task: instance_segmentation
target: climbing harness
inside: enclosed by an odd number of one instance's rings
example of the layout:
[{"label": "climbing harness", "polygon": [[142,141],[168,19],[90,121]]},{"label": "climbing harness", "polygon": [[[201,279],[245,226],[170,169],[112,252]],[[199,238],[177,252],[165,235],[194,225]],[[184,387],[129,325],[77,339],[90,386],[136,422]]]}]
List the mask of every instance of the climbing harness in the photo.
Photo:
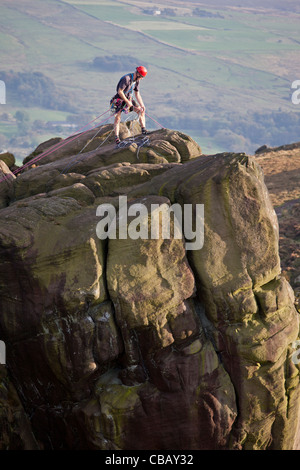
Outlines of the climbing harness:
[{"label": "climbing harness", "polygon": [[[136,85],[136,81],[133,80],[134,74],[130,73],[132,82],[130,90],[126,93],[126,97],[132,101],[134,105],[129,108],[127,104],[119,97],[116,95],[113,96],[110,101],[110,109],[112,114],[115,114],[121,111],[127,114],[133,110],[133,106],[137,105],[136,104],[134,100],[132,100],[133,93],[135,85]],[[121,81],[126,75],[125,75],[119,80]]]},{"label": "climbing harness", "polygon": [[118,113],[120,111],[124,112],[126,114],[133,111],[133,108],[137,105],[135,101],[136,100],[132,100],[133,106],[129,107],[128,106],[125,101],[124,101],[120,98],[112,98],[110,102],[110,110],[112,115],[114,115]]}]

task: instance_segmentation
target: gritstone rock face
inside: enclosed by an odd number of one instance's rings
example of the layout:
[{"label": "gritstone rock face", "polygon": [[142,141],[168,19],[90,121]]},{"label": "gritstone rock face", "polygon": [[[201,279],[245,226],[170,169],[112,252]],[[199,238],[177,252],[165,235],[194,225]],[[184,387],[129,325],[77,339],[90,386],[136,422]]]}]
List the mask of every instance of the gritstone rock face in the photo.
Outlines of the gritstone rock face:
[{"label": "gritstone rock face", "polygon": [[[6,343],[7,363],[0,375],[0,428],[5,429],[0,438],[0,448],[53,449],[288,449],[297,448],[299,412],[299,369],[292,360],[293,344],[297,340],[299,327],[292,289],[282,276],[278,248],[278,225],[260,167],[253,157],[242,154],[201,155],[200,147],[187,135],[165,129],[150,133],[148,142],[141,147],[134,142],[115,150],[111,126],[103,126],[94,140],[94,131],[81,136],[37,162],[38,166],[14,176],[5,163],[1,163],[0,209],[0,339]],[[130,204],[141,201],[149,208],[153,204],[204,204],[204,244],[201,249],[186,251],[183,239],[98,239],[96,209],[101,203],[111,203],[118,210],[119,195],[126,195]],[[129,127],[123,124],[121,138],[129,137]],[[35,152],[31,158],[53,145],[52,141]]]}]

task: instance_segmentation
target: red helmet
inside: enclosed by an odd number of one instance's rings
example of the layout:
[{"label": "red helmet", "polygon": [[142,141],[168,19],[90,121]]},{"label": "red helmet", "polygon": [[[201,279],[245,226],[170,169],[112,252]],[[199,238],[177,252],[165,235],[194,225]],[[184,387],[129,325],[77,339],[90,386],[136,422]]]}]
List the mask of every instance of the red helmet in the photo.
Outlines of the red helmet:
[{"label": "red helmet", "polygon": [[136,69],[137,72],[143,77],[145,77],[147,74],[147,69],[143,66],[138,66]]}]

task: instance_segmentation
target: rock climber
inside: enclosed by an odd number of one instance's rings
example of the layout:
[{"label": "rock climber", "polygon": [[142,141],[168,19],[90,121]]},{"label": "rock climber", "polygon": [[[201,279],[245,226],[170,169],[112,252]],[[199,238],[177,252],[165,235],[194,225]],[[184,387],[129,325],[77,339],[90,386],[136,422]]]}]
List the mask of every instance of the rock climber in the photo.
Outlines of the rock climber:
[{"label": "rock climber", "polygon": [[[117,85],[117,93],[112,98],[110,102],[112,110],[115,116],[114,123],[115,141],[117,147],[120,144],[119,131],[122,111],[126,113],[133,111],[137,113],[139,117],[139,123],[140,123],[143,135],[147,135],[147,130],[145,126],[145,106],[139,91],[140,80],[147,76],[147,69],[143,66],[138,66],[135,72],[124,75],[119,81]],[[134,91],[137,103],[132,97]]]}]

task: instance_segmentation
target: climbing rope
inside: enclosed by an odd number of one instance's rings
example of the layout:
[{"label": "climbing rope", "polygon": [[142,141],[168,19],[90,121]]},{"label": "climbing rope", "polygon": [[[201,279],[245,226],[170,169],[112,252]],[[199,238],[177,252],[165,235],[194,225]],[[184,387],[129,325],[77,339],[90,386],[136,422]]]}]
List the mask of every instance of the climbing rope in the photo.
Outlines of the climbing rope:
[{"label": "climbing rope", "polygon": [[129,137],[120,142],[120,144],[118,146],[120,149],[128,147],[134,144],[138,145],[137,146],[137,153],[136,155],[138,160],[139,158],[139,154],[141,147],[146,146],[148,145],[150,141],[149,137],[145,136],[132,136],[130,137]]},{"label": "climbing rope", "polygon": [[[137,158],[139,161],[139,154],[141,147],[146,146],[150,141],[149,137],[143,136],[133,136],[132,123],[136,121],[136,119],[129,119],[130,115],[123,121],[125,122],[130,121],[131,123],[129,129],[131,136],[121,141],[117,148],[122,149],[130,146],[133,144],[137,144]],[[101,129],[98,129],[94,136],[88,141],[78,154],[74,156],[69,164],[62,170],[61,174],[65,173],[77,164],[83,161],[89,155],[85,155],[81,158],[77,158],[83,151],[96,137],[99,133]],[[110,137],[114,130],[113,128],[112,130],[104,140],[100,144],[94,151],[97,151]]]},{"label": "climbing rope", "polygon": [[[69,165],[62,170],[61,174],[66,173],[67,169],[68,170],[85,159],[89,155],[85,155],[81,158],[77,158],[83,151],[95,138],[99,133],[101,129],[102,128],[98,129],[94,136],[85,145],[78,154],[75,155],[72,159]],[[110,133],[108,135],[100,144],[94,151],[98,150],[101,146],[105,144],[105,143],[110,137],[114,130],[113,128]],[[129,116],[125,119],[124,123],[128,120],[130,116]],[[110,117],[106,119],[107,121]]]},{"label": "climbing rope", "polygon": [[[51,147],[35,157],[30,160],[22,166],[11,172],[15,175],[20,172],[25,170],[27,167],[31,166],[38,161],[51,154],[55,151],[58,150],[73,141],[90,131],[91,129],[81,132],[83,129],[89,126],[101,117],[108,113],[110,111],[110,107],[109,109],[100,115],[95,118],[87,124],[74,133],[69,136]],[[6,180],[11,176],[8,174],[3,177],[0,181],[0,183]],[[110,118],[106,118],[106,119],[102,121],[92,128],[98,127],[100,125],[104,122]]]},{"label": "climbing rope", "polygon": [[[89,140],[75,157],[76,161],[73,159],[67,167],[63,169],[62,173],[69,169],[79,162],[86,158],[86,154],[81,160],[77,158],[94,139],[102,129],[98,129],[99,126],[110,119],[111,115],[103,120],[92,128],[82,132],[81,131],[92,124],[100,118],[111,111],[111,107],[109,109],[95,118],[70,136],[64,139],[30,160],[22,166],[11,172],[15,175],[19,173],[49,155],[82,136],[91,130],[97,128],[95,135]],[[148,137],[144,136],[131,136],[124,140],[119,144],[119,148],[124,148],[133,144],[137,144],[137,159],[139,159],[139,154],[141,147],[148,145],[150,141]],[[148,117],[160,127],[164,128],[159,122],[152,118],[149,114],[145,112]],[[113,131],[113,129],[107,137],[95,150],[98,150],[108,139]],[[10,174],[3,177],[0,181],[0,183],[10,178]],[[125,122],[129,119],[129,115],[125,121]],[[132,128],[131,133],[132,135]]]},{"label": "climbing rope", "polygon": [[163,129],[165,129],[165,127],[157,121],[150,116],[150,115],[145,112],[145,113],[147,116],[148,117],[159,126]]},{"label": "climbing rope", "polygon": [[[75,155],[76,156],[72,158],[70,163],[62,170],[61,174],[63,174],[67,172],[67,171],[78,163],[84,160],[87,156],[88,155],[85,155],[81,158],[77,159],[78,155],[81,155],[84,149],[94,140],[101,130],[101,128],[98,128],[94,136],[88,141],[80,151],[79,153]],[[112,130],[109,135],[95,150],[96,150],[107,141],[113,130]],[[102,122],[101,124],[110,119],[111,116],[108,116],[110,117],[103,121]],[[98,123],[98,125],[97,128],[99,125]]]}]

